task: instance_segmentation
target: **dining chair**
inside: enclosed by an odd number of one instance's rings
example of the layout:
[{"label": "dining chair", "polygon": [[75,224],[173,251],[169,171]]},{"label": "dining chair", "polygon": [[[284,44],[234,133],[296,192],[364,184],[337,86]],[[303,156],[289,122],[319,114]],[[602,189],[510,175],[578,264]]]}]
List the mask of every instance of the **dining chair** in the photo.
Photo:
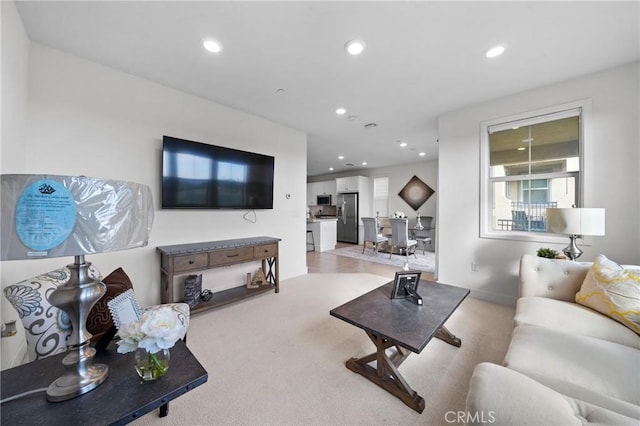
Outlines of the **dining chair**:
[{"label": "dining chair", "polygon": [[421,229],[414,228],[412,234],[412,238],[418,242],[418,246],[422,245],[423,255],[427,253],[426,252],[427,244],[432,245],[432,223],[433,217],[427,216],[420,217],[423,228]]},{"label": "dining chair", "polygon": [[373,244],[373,248],[377,257],[379,249],[379,244],[381,243],[388,242],[388,238],[378,232],[378,224],[376,218],[370,217],[361,217],[364,227],[363,251],[361,252],[364,254],[367,241]]},{"label": "dining chair", "polygon": [[390,255],[391,259],[393,252],[395,246],[398,250],[399,255],[401,249],[405,249],[405,253],[408,262],[408,257],[411,248],[413,247],[412,255],[417,258],[415,251],[417,244],[416,240],[409,239],[408,230],[408,219],[404,218],[400,219],[391,218],[390,220],[392,231]]}]

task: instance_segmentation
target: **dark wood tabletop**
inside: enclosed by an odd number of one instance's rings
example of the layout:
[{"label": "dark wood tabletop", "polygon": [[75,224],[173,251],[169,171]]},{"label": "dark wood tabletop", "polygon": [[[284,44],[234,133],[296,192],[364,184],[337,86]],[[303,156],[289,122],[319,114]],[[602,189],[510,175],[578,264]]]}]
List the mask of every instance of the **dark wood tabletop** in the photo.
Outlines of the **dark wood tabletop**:
[{"label": "dark wood tabletop", "polygon": [[[133,353],[118,354],[114,344],[96,354],[94,362],[109,365],[109,377],[98,387],[81,396],[62,402],[48,402],[44,391],[1,404],[0,413],[2,425],[119,425],[126,424],[180,396],[207,381],[208,375],[206,371],[182,341],[178,341],[170,351],[171,360],[169,369],[163,377],[154,381],[144,382],[138,377],[133,364]],[[63,373],[62,358],[67,354],[59,354],[0,372],[2,399],[28,391],[46,387]]]},{"label": "dark wood tabletop", "polygon": [[466,297],[470,293],[469,289],[423,280],[421,280],[417,290],[423,301],[423,305],[418,305],[409,299],[391,299],[391,293],[394,285],[392,281],[342,305],[330,311],[330,315],[334,316],[366,331],[383,337],[398,344],[415,353],[420,353]]}]

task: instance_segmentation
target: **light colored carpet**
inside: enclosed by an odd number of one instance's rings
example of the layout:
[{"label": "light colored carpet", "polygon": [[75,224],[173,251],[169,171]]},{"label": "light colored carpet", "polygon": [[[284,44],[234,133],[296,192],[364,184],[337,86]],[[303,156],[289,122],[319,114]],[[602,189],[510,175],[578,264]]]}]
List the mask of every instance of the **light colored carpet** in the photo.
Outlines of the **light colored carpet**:
[{"label": "light colored carpet", "polygon": [[427,401],[424,412],[419,414],[405,405],[397,398],[345,367],[345,361],[354,356],[359,357],[372,352],[375,348],[362,330],[329,315],[331,309],[387,282],[387,278],[369,274],[310,274],[282,281],[280,294],[268,293],[228,306],[192,316],[188,336],[188,346],[209,373],[208,382],[171,402],[169,417],[159,418],[156,410],[137,420],[136,425],[446,425],[445,413],[463,409],[469,381],[474,366],[481,361],[501,362],[505,354],[510,336],[514,312],[512,308],[467,298],[446,324],[448,329],[462,339],[462,347],[456,348],[434,338],[420,354],[411,354],[399,369],[406,380]]},{"label": "light colored carpet", "polygon": [[[362,245],[354,245],[346,247],[328,251],[326,253],[354,258],[384,264],[396,266],[400,269],[405,265],[406,257],[403,255],[393,254],[389,259],[389,253],[380,252],[377,256],[368,244],[364,254],[362,252]],[[435,253],[426,251],[424,255],[422,250],[417,250],[415,255],[409,255],[408,260],[410,269],[418,270],[428,272],[435,272]]]}]

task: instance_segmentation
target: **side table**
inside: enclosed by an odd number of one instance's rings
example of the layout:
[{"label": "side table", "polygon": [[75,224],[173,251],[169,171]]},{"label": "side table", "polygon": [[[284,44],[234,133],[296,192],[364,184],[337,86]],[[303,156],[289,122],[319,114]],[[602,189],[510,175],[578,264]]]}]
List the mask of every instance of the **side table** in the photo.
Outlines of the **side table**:
[{"label": "side table", "polygon": [[[2,404],[0,415],[2,425],[50,425],[54,424],[75,425],[101,424],[116,425],[124,425],[157,408],[164,406],[170,401],[208,381],[208,373],[181,340],[170,350],[172,360],[168,371],[163,377],[155,381],[145,382],[138,377],[133,365],[133,353],[121,354],[116,352],[115,342],[96,354],[95,361],[109,365],[109,376],[106,381],[92,391],[75,398],[61,402],[48,402],[43,392],[22,397]],[[63,373],[61,360],[67,353],[63,353],[5,370],[1,374],[1,398],[3,399],[35,389],[45,388]]]}]

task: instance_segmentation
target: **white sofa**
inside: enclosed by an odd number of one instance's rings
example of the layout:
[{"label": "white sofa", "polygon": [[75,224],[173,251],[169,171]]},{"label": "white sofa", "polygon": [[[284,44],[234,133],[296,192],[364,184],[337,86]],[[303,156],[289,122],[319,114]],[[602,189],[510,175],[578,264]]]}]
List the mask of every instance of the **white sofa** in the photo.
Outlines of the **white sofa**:
[{"label": "white sofa", "polygon": [[580,289],[592,264],[558,260],[551,260],[525,254],[520,260],[520,296],[517,302],[512,339],[502,366],[489,363],[481,363],[475,367],[467,397],[467,417],[470,424],[515,425],[578,425],[583,424],[640,425],[640,336],[631,329],[609,317],[575,302],[576,294]]}]

